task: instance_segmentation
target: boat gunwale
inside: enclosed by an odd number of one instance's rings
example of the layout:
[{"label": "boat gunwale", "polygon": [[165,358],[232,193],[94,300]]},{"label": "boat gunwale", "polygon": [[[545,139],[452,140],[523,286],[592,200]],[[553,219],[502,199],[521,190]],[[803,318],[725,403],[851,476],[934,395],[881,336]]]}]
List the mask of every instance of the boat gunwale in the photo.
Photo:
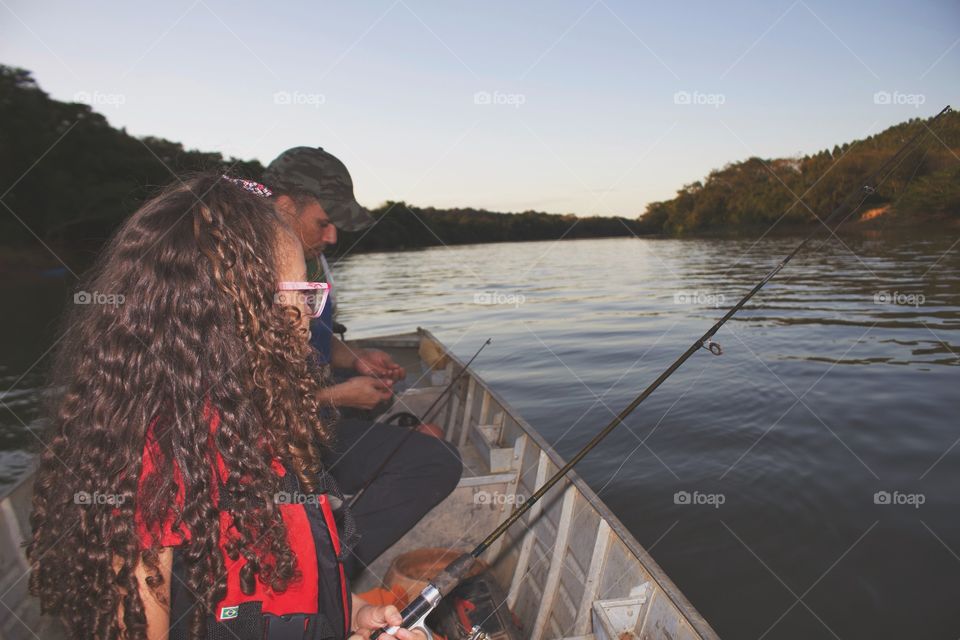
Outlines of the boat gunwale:
[{"label": "boat gunwale", "polygon": [[40,456],[39,452],[36,452],[28,467],[23,470],[10,485],[7,486],[0,494],[0,502],[8,499],[24,485],[32,481],[35,475],[38,470],[39,464],[37,460]]},{"label": "boat gunwale", "polygon": [[[567,473],[565,479],[574,485],[583,497],[609,525],[612,532],[616,534],[631,553],[635,556],[657,585],[701,637],[707,640],[719,640],[719,636],[656,561],[604,502],[577,472],[575,468]],[[497,392],[472,367],[468,373],[502,408],[548,457],[559,470],[567,463],[534,427],[528,422]],[[417,334],[431,340],[443,348],[445,354],[461,368],[465,368],[464,362],[450,351],[448,347],[429,330],[422,327],[417,327]],[[377,340],[377,336],[362,340],[374,344]],[[393,334],[382,338],[399,337],[406,334]]]}]

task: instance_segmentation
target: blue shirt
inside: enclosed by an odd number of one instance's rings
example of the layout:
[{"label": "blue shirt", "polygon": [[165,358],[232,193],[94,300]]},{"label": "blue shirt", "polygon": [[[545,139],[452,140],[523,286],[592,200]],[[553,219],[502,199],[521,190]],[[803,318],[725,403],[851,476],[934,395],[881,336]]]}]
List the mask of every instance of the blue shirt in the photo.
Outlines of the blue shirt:
[{"label": "blue shirt", "polygon": [[[330,364],[332,359],[332,346],[335,303],[334,294],[332,290],[319,317],[312,319],[310,324],[311,336],[310,342],[318,354],[318,361],[322,364]],[[333,286],[333,281],[330,268],[324,256],[320,254],[311,272],[319,272],[317,280],[324,281]]]},{"label": "blue shirt", "polygon": [[333,322],[333,306],[328,298],[328,300],[319,317],[312,319],[310,324],[311,336],[310,340],[311,344],[316,350],[318,354],[318,359],[321,364],[330,364],[332,356]]}]

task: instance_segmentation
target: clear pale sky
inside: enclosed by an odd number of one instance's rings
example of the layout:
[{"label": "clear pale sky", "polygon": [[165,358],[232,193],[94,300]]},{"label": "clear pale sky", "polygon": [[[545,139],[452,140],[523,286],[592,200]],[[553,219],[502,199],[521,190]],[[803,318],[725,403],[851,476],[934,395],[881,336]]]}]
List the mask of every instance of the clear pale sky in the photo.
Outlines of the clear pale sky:
[{"label": "clear pale sky", "polygon": [[639,215],[648,202],[670,197],[682,185],[704,177],[712,169],[749,156],[774,157],[808,153],[871,134],[909,117],[933,115],[946,104],[960,105],[960,1],[828,2],[824,0],[777,0],[766,2],[488,1],[229,2],[218,0],[135,2],[0,0],[0,62],[32,70],[41,86],[55,98],[88,100],[114,124],[133,134],[162,136],[196,148],[267,162],[283,149],[298,145],[322,146],[340,157],[352,171],[359,201],[369,206],[400,199],[422,206],[470,206],[502,211],[535,210],[586,215]]}]

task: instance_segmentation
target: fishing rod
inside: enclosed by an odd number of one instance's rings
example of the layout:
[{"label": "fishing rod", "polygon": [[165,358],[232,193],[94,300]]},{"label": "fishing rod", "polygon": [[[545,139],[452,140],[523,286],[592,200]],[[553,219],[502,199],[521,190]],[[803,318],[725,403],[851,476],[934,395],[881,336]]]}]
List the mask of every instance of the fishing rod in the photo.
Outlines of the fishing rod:
[{"label": "fishing rod", "polygon": [[[402,412],[397,416],[410,416],[413,420],[423,423],[427,422],[432,411],[437,407],[448,392],[452,390],[456,382],[461,378],[484,348],[491,343],[492,339],[488,338],[480,347],[423,414],[422,418],[417,419],[414,415],[407,412]],[[391,460],[415,431],[415,424],[413,424],[400,440],[394,448],[374,472],[368,478],[364,484],[348,501],[347,506],[351,509],[382,472]]]},{"label": "fishing rod", "polygon": [[[493,341],[489,337],[451,381],[443,391],[420,417],[412,413],[404,411],[391,415],[386,421],[388,424],[396,421],[399,426],[408,427],[415,427],[419,424],[428,422],[431,412],[435,409],[446,394],[453,388],[453,384],[464,374],[466,370],[484,348]],[[393,400],[398,397],[393,392]]]},{"label": "fishing rod", "polygon": [[[511,515],[471,551],[460,556],[445,567],[401,613],[403,620],[402,625],[375,630],[370,636],[371,640],[377,640],[382,633],[394,634],[401,628],[425,628],[425,619],[443,597],[450,593],[467,575],[480,556],[578,463],[631,414],[634,410],[695,353],[704,348],[719,356],[723,350],[712,339],[719,329],[736,313],[821,231],[818,226],[696,341],[583,447],[577,454],[513,511]],[[906,152],[925,132],[921,129],[907,141],[857,188],[849,193],[822,223],[829,229],[829,223],[837,218],[858,196],[863,196],[851,212],[856,210],[875,191],[884,180],[878,180],[895,161],[899,164]],[[930,126],[952,109],[949,105],[930,120]],[[843,225],[847,215],[837,226]]]}]

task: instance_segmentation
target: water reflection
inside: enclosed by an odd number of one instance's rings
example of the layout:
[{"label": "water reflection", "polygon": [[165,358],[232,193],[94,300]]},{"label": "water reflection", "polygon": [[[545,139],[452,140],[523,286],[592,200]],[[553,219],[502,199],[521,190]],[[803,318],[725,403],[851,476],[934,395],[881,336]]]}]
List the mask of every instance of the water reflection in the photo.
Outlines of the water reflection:
[{"label": "water reflection", "polygon": [[[960,549],[956,480],[960,475],[955,408],[960,379],[960,255],[949,233],[933,237],[901,233],[819,242],[800,256],[716,336],[726,349],[722,358],[698,353],[578,469],[661,564],[723,637],[759,637],[794,600],[758,558],[800,594],[836,564],[805,601],[842,637],[955,637],[960,621],[946,595],[960,591],[960,566],[945,548]],[[474,365],[564,456],[573,453],[794,246],[797,238],[767,238],[758,243],[748,240],[623,239],[469,246],[355,256],[335,264],[341,320],[352,338],[429,328],[466,358],[489,336],[494,340]],[[29,464],[26,449],[37,447],[36,430],[42,367],[29,369],[54,338],[51,321],[66,294],[63,286],[12,286],[6,292],[32,301],[2,314],[0,400],[0,482],[7,481]],[[821,638],[825,628],[799,607],[768,637]],[[879,490],[923,491],[928,499],[922,509],[883,508],[872,500]],[[722,492],[728,498],[721,508],[697,509],[674,503],[676,491]],[[863,541],[837,561],[861,535]]]}]

